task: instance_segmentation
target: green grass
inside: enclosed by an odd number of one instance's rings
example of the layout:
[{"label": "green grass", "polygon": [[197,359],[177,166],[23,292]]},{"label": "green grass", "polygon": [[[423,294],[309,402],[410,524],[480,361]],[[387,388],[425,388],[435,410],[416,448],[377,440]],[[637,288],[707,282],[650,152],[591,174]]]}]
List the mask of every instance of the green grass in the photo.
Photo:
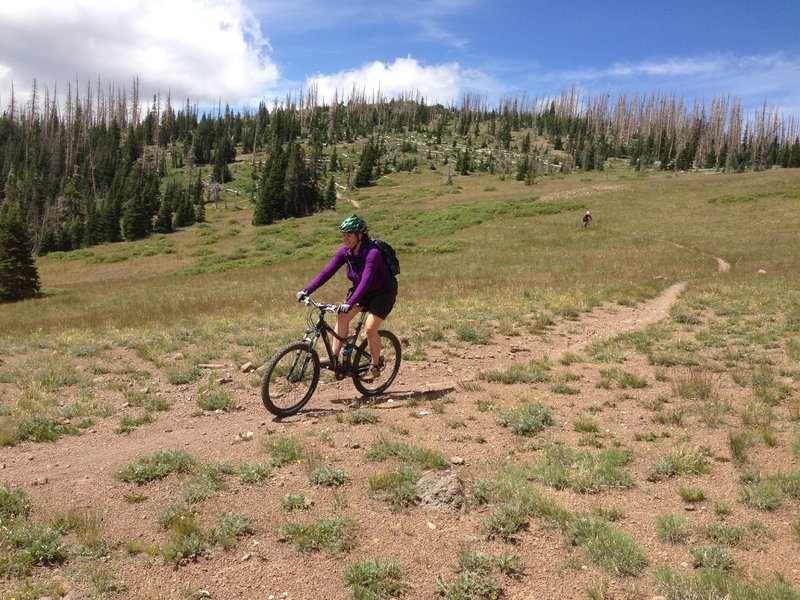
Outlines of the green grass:
[{"label": "green grass", "polygon": [[746,532],[740,527],[723,523],[714,523],[706,526],[705,530],[705,534],[708,539],[715,543],[730,547],[736,547],[743,541]]},{"label": "green grass", "polygon": [[698,447],[694,448],[683,446],[673,450],[662,460],[654,464],[653,469],[653,477],[658,478],[670,477],[682,475],[700,475],[710,473],[710,465],[707,457],[709,453],[707,449]]},{"label": "green grass", "polygon": [[226,511],[219,515],[217,522],[211,532],[211,538],[225,549],[231,548],[236,539],[253,534],[256,530],[255,520],[246,513],[230,511]]},{"label": "green grass", "polygon": [[11,574],[25,574],[34,566],[48,566],[61,564],[66,561],[69,555],[69,549],[62,539],[59,531],[40,523],[26,522],[16,524],[3,534],[3,545],[10,549],[8,560],[2,567],[2,571]]},{"label": "green grass", "polygon": [[551,377],[549,373],[550,368],[549,365],[541,361],[535,360],[523,364],[519,363],[513,364],[505,370],[493,370],[482,372],[478,375],[481,379],[489,382],[497,382],[507,384],[513,384],[522,383],[531,384],[549,381]]},{"label": "green grass", "polygon": [[202,528],[195,512],[185,506],[170,506],[159,517],[158,521],[160,526],[167,531],[168,537],[167,543],[160,550],[164,562],[180,565],[195,561],[207,554],[207,534]]},{"label": "green grass", "polygon": [[146,456],[131,464],[116,473],[117,478],[123,481],[140,484],[144,484],[154,480],[163,478],[173,473],[190,473],[196,468],[196,460],[183,450],[156,451],[153,455]]},{"label": "green grass", "polygon": [[572,386],[565,382],[556,382],[551,385],[551,391],[558,394],[571,395],[576,395],[580,393],[580,389]]},{"label": "green grass", "polygon": [[713,546],[697,548],[691,551],[692,563],[695,568],[700,568],[724,570],[728,571],[732,569],[734,565],[734,559],[730,550],[724,546]]},{"label": "green grass", "polygon": [[774,510],[780,505],[784,498],[785,494],[780,484],[773,479],[767,479],[748,484],[742,488],[741,493],[742,502],[749,506],[762,510]]},{"label": "green grass", "polygon": [[405,573],[401,566],[391,561],[374,559],[359,562],[348,566],[343,573],[344,580],[356,600],[385,600],[402,596],[407,592],[408,586],[404,581]]},{"label": "green grass", "polygon": [[590,516],[577,516],[569,526],[567,533],[572,542],[580,546],[593,561],[611,573],[622,576],[636,576],[640,574],[648,563],[644,550],[638,545],[633,537],[614,525]]},{"label": "green grass", "polygon": [[494,572],[498,566],[498,559],[481,552],[462,551],[459,555],[456,570],[458,576],[455,581],[448,583],[441,578],[437,581],[436,594],[448,600],[495,600],[502,597],[503,587]]},{"label": "green grass", "polygon": [[303,457],[303,450],[300,442],[292,438],[280,436],[274,439],[268,439],[264,445],[271,457],[271,464],[277,468],[288,463],[301,461]]},{"label": "green grass", "polygon": [[212,412],[228,412],[235,409],[236,405],[230,392],[216,392],[214,393],[202,394],[197,401],[198,405],[202,410]]},{"label": "green grass", "polygon": [[375,411],[367,408],[359,408],[351,413],[348,418],[349,423],[354,425],[369,424],[376,424],[379,420],[378,416]]},{"label": "green grass", "polygon": [[440,470],[445,468],[450,464],[440,452],[421,447],[408,445],[404,443],[392,440],[382,435],[374,442],[372,447],[366,454],[367,460],[382,461],[394,458],[422,469],[433,469]]},{"label": "green grass", "polygon": [[752,434],[748,431],[729,432],[729,445],[731,457],[736,463],[745,463],[747,460],[747,456],[748,450],[752,444]]},{"label": "green grass", "polygon": [[545,429],[548,425],[552,424],[552,412],[550,408],[536,401],[515,405],[512,409],[502,412],[497,418],[498,424],[508,428],[515,434],[523,436],[533,436]]},{"label": "green grass", "polygon": [[703,568],[694,573],[685,574],[663,565],[655,568],[654,577],[657,590],[669,600],[721,599],[738,600],[798,600],[800,593],[788,583],[780,579],[773,581],[762,579],[754,583],[746,582],[720,569]]},{"label": "green grass", "polygon": [[712,374],[704,370],[695,368],[691,368],[686,372],[676,377],[673,381],[673,389],[676,395],[682,398],[690,400],[712,400],[717,393],[718,387],[718,383]]},{"label": "green grass", "polygon": [[314,484],[329,487],[337,487],[343,485],[349,478],[346,471],[342,468],[332,467],[328,465],[324,465],[313,469],[309,474],[309,480]]},{"label": "green grass", "polygon": [[420,476],[418,471],[409,465],[401,464],[396,469],[371,475],[368,480],[367,489],[371,494],[388,503],[392,511],[398,511],[413,506],[416,502],[416,483]]},{"label": "green grass", "polygon": [[607,387],[613,382],[619,389],[640,389],[648,386],[647,380],[643,377],[618,368],[613,368],[609,369],[600,369],[601,380],[598,384],[599,387]]},{"label": "green grass", "polygon": [[669,513],[658,517],[656,524],[658,538],[664,541],[672,543],[683,543],[688,539],[690,532],[690,524],[687,518],[682,515],[675,513]]},{"label": "green grass", "polygon": [[62,533],[67,532],[73,532],[80,546],[85,549],[100,549],[104,544],[102,538],[104,527],[104,520],[102,514],[99,510],[87,507],[74,507],[56,515],[52,519],[52,523],[55,529]]},{"label": "green grass", "polygon": [[27,493],[24,489],[20,488],[13,489],[4,484],[0,488],[0,520],[4,521],[15,518],[27,518],[32,510],[33,505]]},{"label": "green grass", "polygon": [[304,523],[296,521],[292,521],[281,526],[278,531],[278,540],[282,542],[291,542],[298,552],[310,552],[325,549],[334,554],[345,554],[354,548],[356,530],[355,525],[351,520],[344,518],[322,519],[315,523]]},{"label": "green grass", "polygon": [[797,543],[800,543],[800,519],[795,519],[790,525],[790,529]]},{"label": "green grass", "polygon": [[583,416],[576,419],[573,424],[573,431],[581,433],[595,433],[599,432],[599,427],[596,420],[589,416]]},{"label": "green grass", "polygon": [[289,512],[296,510],[307,509],[312,505],[310,503],[303,494],[289,494],[281,498],[281,508],[286,511]]},{"label": "green grass", "polygon": [[253,464],[243,464],[239,466],[238,477],[239,484],[248,485],[264,484],[270,475],[273,467],[268,463],[255,463]]},{"label": "green grass", "polygon": [[137,428],[143,425],[151,423],[155,421],[154,417],[149,413],[145,413],[144,415],[136,416],[124,416],[115,430],[115,432],[120,434],[133,432]]},{"label": "green grass", "polygon": [[234,473],[236,471],[230,463],[225,462],[217,464],[206,465],[201,468],[187,486],[183,494],[184,500],[190,504],[195,504],[201,502],[210,498],[225,487],[225,477]]},{"label": "green grass", "polygon": [[691,503],[696,503],[701,502],[706,499],[706,495],[704,489],[698,486],[689,485],[687,486],[681,486],[678,490],[679,495],[684,502]]},{"label": "green grass", "polygon": [[546,449],[543,459],[531,468],[529,475],[532,479],[558,489],[571,489],[580,493],[595,493],[608,488],[628,488],[633,486],[633,476],[623,468],[631,458],[633,452],[616,448],[605,449],[594,453],[587,451],[575,451],[563,446],[552,446]]},{"label": "green grass", "polygon": [[793,455],[797,458],[800,458],[800,433],[797,433],[792,443],[792,451]]}]

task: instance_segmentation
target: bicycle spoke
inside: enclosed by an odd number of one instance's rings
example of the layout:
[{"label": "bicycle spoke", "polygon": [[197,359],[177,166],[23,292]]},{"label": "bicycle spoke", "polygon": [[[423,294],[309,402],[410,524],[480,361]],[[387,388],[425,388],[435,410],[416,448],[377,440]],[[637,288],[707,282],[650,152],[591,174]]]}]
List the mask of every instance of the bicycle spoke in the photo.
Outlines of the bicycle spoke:
[{"label": "bicycle spoke", "polygon": [[315,352],[307,345],[301,342],[287,346],[275,356],[266,368],[262,384],[262,400],[269,411],[279,416],[286,416],[296,413],[309,400],[315,389],[319,378],[319,362]]}]

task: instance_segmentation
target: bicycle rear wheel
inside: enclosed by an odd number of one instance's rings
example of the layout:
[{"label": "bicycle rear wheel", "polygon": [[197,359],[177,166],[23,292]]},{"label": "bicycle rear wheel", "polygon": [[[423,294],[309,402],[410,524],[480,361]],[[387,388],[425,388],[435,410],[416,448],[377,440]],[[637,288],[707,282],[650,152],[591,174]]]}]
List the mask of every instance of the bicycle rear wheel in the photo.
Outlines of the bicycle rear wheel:
[{"label": "bicycle rear wheel", "polygon": [[280,417],[290,416],[297,413],[309,400],[314,393],[320,377],[320,363],[318,353],[305,342],[296,342],[286,346],[275,355],[266,366],[261,386],[262,401],[267,409],[273,414]]},{"label": "bicycle rear wheel", "polygon": [[372,363],[372,359],[366,339],[360,344],[355,353],[352,376],[354,385],[358,391],[367,396],[377,395],[385,391],[394,380],[399,370],[401,361],[401,348],[399,340],[392,332],[380,329],[379,334],[381,345],[380,363],[381,367],[380,376],[373,378],[369,375]]}]

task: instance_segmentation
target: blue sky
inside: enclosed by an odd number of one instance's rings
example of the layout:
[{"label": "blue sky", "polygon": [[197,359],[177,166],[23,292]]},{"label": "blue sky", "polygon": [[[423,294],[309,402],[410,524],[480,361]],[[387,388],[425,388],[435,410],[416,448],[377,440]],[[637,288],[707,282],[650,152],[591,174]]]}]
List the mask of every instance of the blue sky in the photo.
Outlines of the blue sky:
[{"label": "blue sky", "polygon": [[156,93],[182,105],[186,100],[206,106],[227,102],[234,110],[255,107],[259,101],[282,101],[314,86],[323,101],[346,97],[355,89],[370,95],[378,91],[389,98],[406,92],[422,95],[428,103],[458,104],[466,92],[494,104],[505,98],[544,99],[574,88],[587,100],[608,93],[613,101],[622,92],[644,96],[654,92],[710,103],[714,97],[735,96],[749,112],[766,103],[788,115],[800,116],[800,0],[740,0],[561,2],[494,0],[405,0],[401,2],[374,0],[160,0],[27,0],[0,2],[0,111],[9,105],[12,83],[17,101],[28,99],[34,78],[41,92],[64,94],[68,85],[123,88],[129,93],[135,76],[145,103]]}]

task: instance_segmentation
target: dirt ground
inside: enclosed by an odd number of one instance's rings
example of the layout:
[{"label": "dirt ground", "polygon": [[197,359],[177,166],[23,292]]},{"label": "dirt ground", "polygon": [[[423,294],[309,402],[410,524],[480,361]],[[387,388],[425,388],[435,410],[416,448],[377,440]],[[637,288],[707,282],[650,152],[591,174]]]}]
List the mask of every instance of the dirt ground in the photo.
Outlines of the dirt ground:
[{"label": "dirt ground", "polygon": [[[197,416],[198,384],[177,386],[131,351],[113,347],[105,356],[111,363],[154,372],[147,384],[127,380],[118,369],[95,377],[98,394],[106,393],[117,410],[80,436],[66,436],[53,443],[29,443],[0,448],[0,483],[25,488],[34,503],[34,520],[46,520],[70,507],[93,507],[103,513],[104,537],[116,550],[93,560],[126,588],[105,597],[144,598],[237,598],[344,599],[353,597],[341,574],[348,565],[369,558],[389,559],[404,567],[408,598],[434,598],[437,579],[454,582],[459,551],[467,549],[519,555],[525,568],[521,578],[500,577],[505,599],[586,598],[588,588],[607,582],[603,598],[651,598],[659,596],[651,573],[657,565],[668,565],[685,574],[693,572],[689,548],[703,544],[702,525],[718,521],[713,506],[724,502],[732,509],[727,521],[742,526],[758,519],[769,535],[754,536],[732,549],[740,576],[754,581],[780,571],[794,587],[800,586],[800,549],[788,526],[798,516],[798,500],[786,499],[776,511],[758,511],[739,502],[741,472],[729,461],[712,461],[711,475],[648,481],[653,464],[683,439],[709,447],[715,457],[729,457],[728,433],[737,421],[730,415],[721,427],[707,428],[690,412],[679,427],[654,423],[648,403],[662,397],[673,407],[683,404],[643,356],[631,351],[622,368],[647,379],[648,387],[632,390],[598,387],[600,371],[610,366],[584,358],[567,366],[558,361],[566,353],[580,354],[589,343],[645,327],[668,317],[670,307],[687,285],[677,283],[652,300],[633,307],[604,305],[574,320],[560,320],[544,335],[492,336],[488,344],[450,348],[444,343],[432,344],[423,360],[405,361],[391,391],[371,406],[379,422],[354,426],[347,418],[359,405],[359,396],[349,381],[323,383],[301,414],[277,421],[263,408],[255,378],[232,363],[217,368],[222,387],[232,392],[238,410]],[[634,487],[584,494],[541,486],[544,492],[572,512],[603,507],[623,513],[618,525],[633,536],[646,553],[649,565],[640,577],[616,577],[597,566],[559,530],[534,518],[515,544],[482,538],[481,523],[497,506],[471,504],[454,515],[415,507],[395,513],[366,489],[369,476],[392,466],[364,458],[379,435],[440,451],[466,485],[495,476],[506,463],[539,460],[544,446],[557,441],[576,449],[581,435],[573,430],[574,421],[591,410],[606,448],[616,441],[635,452],[627,467],[635,479]],[[114,473],[156,450],[184,449],[205,464],[227,461],[235,466],[269,460],[263,441],[279,436],[295,437],[319,461],[344,469],[350,479],[338,489],[312,485],[305,464],[290,464],[275,468],[265,484],[245,487],[232,476],[224,489],[196,506],[203,522],[211,524],[222,511],[245,511],[255,519],[257,531],[226,550],[212,545],[206,556],[184,565],[167,564],[159,557],[125,550],[165,545],[166,538],[156,519],[167,506],[181,502],[187,479],[176,475],[140,486],[119,481]],[[291,520],[313,521],[338,515],[349,517],[357,524],[355,550],[338,556],[325,551],[301,553],[277,538],[278,527]],[[543,358],[550,360],[552,378],[569,371],[579,394],[554,394],[551,383],[506,385],[479,380],[479,372]],[[115,433],[120,418],[129,412],[114,381],[170,400],[173,408],[157,414],[157,420],[126,434]],[[498,412],[534,398],[553,408],[554,424],[534,438],[521,438],[497,423]],[[756,445],[750,450],[749,463],[767,472],[798,470],[785,449],[791,444],[791,429],[778,428],[778,446]],[[89,559],[72,559],[60,567],[36,572],[60,579],[70,598],[98,597],[87,574]],[[693,523],[691,544],[667,544],[656,537],[656,518],[667,512],[683,513]],[[753,395],[721,373],[717,392],[737,410]],[[301,493],[314,502],[309,510],[289,513],[281,509],[281,497]],[[682,500],[677,489],[690,484],[702,486],[707,499],[691,506]],[[148,497],[138,504],[125,500],[131,493]],[[495,410],[478,410],[480,401],[495,403]],[[636,438],[649,432],[659,434],[647,442]]]}]

